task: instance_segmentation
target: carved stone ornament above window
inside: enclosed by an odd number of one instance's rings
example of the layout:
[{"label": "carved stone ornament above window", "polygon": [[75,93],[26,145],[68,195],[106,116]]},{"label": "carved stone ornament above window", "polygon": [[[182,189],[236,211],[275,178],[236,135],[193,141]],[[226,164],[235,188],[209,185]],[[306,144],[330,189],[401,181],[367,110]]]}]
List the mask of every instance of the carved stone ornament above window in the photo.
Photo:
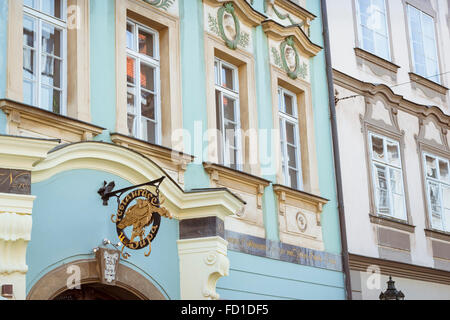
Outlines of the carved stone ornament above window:
[{"label": "carved stone ornament above window", "polygon": [[239,42],[241,37],[240,26],[240,22],[234,11],[234,7],[232,3],[226,3],[223,7],[218,10],[218,15],[217,17],[218,21],[219,33],[221,37],[225,42],[228,47],[233,50],[237,48]]},{"label": "carved stone ornament above window", "polygon": [[167,11],[170,6],[174,3],[174,0],[142,0],[145,2],[157,8],[159,8]]}]

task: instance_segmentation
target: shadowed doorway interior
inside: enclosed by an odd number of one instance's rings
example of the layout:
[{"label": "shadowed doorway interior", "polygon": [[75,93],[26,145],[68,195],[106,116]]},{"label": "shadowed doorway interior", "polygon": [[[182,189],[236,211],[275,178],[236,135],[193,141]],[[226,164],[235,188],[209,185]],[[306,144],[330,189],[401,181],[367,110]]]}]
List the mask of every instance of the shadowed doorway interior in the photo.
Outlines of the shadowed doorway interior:
[{"label": "shadowed doorway interior", "polygon": [[115,286],[108,286],[96,283],[97,284],[86,284],[81,286],[81,289],[68,290],[63,292],[54,298],[53,300],[142,300],[132,293],[122,288]]}]

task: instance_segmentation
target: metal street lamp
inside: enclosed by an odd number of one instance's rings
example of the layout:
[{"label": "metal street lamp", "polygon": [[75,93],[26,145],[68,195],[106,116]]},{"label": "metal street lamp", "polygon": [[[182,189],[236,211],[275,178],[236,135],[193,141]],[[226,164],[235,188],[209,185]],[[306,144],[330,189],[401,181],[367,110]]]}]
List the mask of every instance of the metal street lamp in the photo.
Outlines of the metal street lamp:
[{"label": "metal street lamp", "polygon": [[389,281],[387,282],[388,286],[387,290],[385,292],[381,292],[379,298],[381,300],[404,300],[405,296],[402,292],[403,291],[398,291],[395,287],[395,282],[393,281],[391,276],[389,276]]}]

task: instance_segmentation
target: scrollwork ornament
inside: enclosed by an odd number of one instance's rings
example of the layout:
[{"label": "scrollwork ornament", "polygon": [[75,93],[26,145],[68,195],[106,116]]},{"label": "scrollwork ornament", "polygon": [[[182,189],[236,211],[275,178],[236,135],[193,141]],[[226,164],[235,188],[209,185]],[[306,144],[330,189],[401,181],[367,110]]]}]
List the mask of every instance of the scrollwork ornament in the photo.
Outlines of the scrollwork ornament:
[{"label": "scrollwork ornament", "polygon": [[[227,3],[218,10],[218,20],[219,32],[221,37],[229,48],[235,50],[240,42],[241,35],[240,28],[240,23],[238,18],[236,15],[234,7],[232,3]],[[227,36],[227,32],[231,36],[232,40]],[[233,20],[233,24],[231,24],[231,19]]]}]

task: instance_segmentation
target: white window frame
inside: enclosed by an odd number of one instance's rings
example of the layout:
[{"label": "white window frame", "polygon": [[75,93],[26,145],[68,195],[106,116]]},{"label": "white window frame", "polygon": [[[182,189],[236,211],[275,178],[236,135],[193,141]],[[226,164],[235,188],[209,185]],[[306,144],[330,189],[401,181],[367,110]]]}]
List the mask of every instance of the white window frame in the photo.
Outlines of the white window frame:
[{"label": "white window frame", "polygon": [[[357,15],[357,24],[359,44],[358,46],[362,49],[367,51],[373,54],[379,56],[376,52],[377,50],[376,43],[374,40],[374,48],[375,52],[369,51],[368,49],[364,47],[364,42],[363,38],[362,25],[360,7],[360,1],[362,0],[355,0],[355,3]],[[387,48],[388,56],[386,57],[380,57],[386,60],[391,61],[392,58],[390,41],[390,35],[388,21],[388,14],[386,0],[383,0],[384,6],[384,13],[385,17],[384,21],[386,30],[386,35],[382,35],[387,37]],[[370,29],[373,32],[379,33],[377,31]],[[372,3],[373,0],[368,0]]]},{"label": "white window frame", "polygon": [[[450,232],[450,221],[446,221],[446,216],[444,211],[443,194],[443,186],[450,188],[450,183],[448,180],[447,182],[441,179],[439,167],[439,161],[446,162],[450,171],[450,160],[427,152],[422,152],[422,158],[424,166],[424,173],[426,188],[426,195],[429,214],[430,226],[431,228],[447,232]],[[430,183],[437,184],[439,188],[440,198],[441,217],[441,221],[442,225],[440,227],[436,227],[433,223],[433,213],[430,195]],[[437,178],[433,178],[428,176],[427,171],[428,166],[427,165],[426,158],[427,156],[435,159],[438,164],[436,168]]]},{"label": "white window frame", "polygon": [[[439,85],[441,81],[439,74],[440,74],[440,68],[438,54],[438,46],[436,30],[434,26],[435,24],[435,17],[434,17],[415,7],[410,4],[407,4],[406,13],[407,11],[407,20],[409,32],[410,49],[413,66],[414,73],[418,74],[423,77],[432,80],[429,78],[436,78]],[[415,54],[413,45],[413,41],[411,23],[411,19],[409,11],[409,8],[415,9],[420,13],[420,17],[422,30],[423,35],[423,20],[422,22],[423,15],[429,16],[433,21],[434,44],[435,48],[435,58],[437,69],[437,74],[429,74],[429,71],[427,69],[426,60],[427,56],[425,54],[425,63],[426,75],[420,74],[417,71],[416,67]],[[424,40],[422,35],[421,41],[423,46],[426,51]]]},{"label": "white window frame", "polygon": [[[145,141],[142,132],[142,117],[141,74],[140,72],[141,62],[150,66],[155,70],[154,76],[155,104],[155,144],[161,145],[162,141],[161,107],[161,85],[160,76],[161,72],[160,59],[160,41],[159,32],[132,19],[128,18],[126,25],[132,24],[134,29],[134,41],[135,51],[126,47],[127,56],[135,60],[135,70],[136,80],[135,105],[134,107],[136,111],[134,122],[135,133],[132,135],[136,138]],[[140,29],[154,36],[154,57],[150,57],[144,54],[139,53],[139,31]],[[127,104],[127,125],[128,123],[128,102]],[[152,119],[145,118],[145,119],[153,122]],[[128,89],[128,81],[127,83],[127,91]]]},{"label": "white window frame", "polygon": [[[36,57],[35,68],[34,72],[36,77],[34,81],[27,79],[28,81],[33,82],[33,100],[31,104],[39,108],[43,109],[41,99],[42,73],[42,54],[43,56],[42,47],[42,28],[43,22],[62,30],[62,38],[63,36],[61,52],[62,67],[61,69],[62,73],[61,82],[61,98],[60,115],[67,115],[67,35],[67,21],[47,14],[27,6],[24,3],[23,8],[23,15],[36,21],[36,29],[34,49],[22,44],[22,48],[27,48],[35,51]],[[62,17],[67,17],[67,0],[62,0]],[[39,8],[42,8],[42,0],[37,0],[39,4]],[[22,69],[22,83],[26,82],[25,81],[24,75]],[[44,109],[53,113],[53,109]],[[51,86],[45,85],[45,86],[49,87]]]},{"label": "white window frame", "polygon": [[[222,150],[219,150],[219,162],[225,166],[231,167],[230,158],[230,147],[225,144],[227,140],[226,138],[225,125],[224,119],[225,119],[223,103],[223,95],[227,96],[231,98],[235,101],[234,111],[235,117],[235,122],[232,122],[236,125],[235,142],[236,157],[235,162],[236,170],[242,170],[242,149],[241,134],[240,111],[239,86],[238,68],[232,64],[215,57],[214,64],[215,75],[214,79],[215,85],[215,92],[220,91],[220,106],[216,106],[216,113],[218,108],[220,109],[220,124],[217,124],[219,131],[220,130],[222,142]],[[233,82],[235,86],[235,90],[232,90],[221,85],[223,83],[222,74],[222,66],[225,66],[233,71]],[[217,69],[215,68],[217,63]]]},{"label": "white window frame", "polygon": [[[285,185],[294,188],[290,180],[289,170],[293,169],[297,171],[297,180],[296,182],[298,190],[303,190],[303,181],[301,161],[301,146],[299,134],[299,126],[298,115],[297,98],[295,94],[288,90],[280,86],[278,89],[278,108],[279,122],[281,126],[280,129],[281,140],[283,141],[283,147],[280,149],[284,159],[284,164],[282,160],[282,165]],[[294,145],[290,144],[292,146],[296,148],[296,168],[290,167],[289,164],[287,135],[286,126],[286,121],[294,126]],[[285,112],[286,109],[284,96],[285,94],[290,96],[292,99],[293,116]]]},{"label": "white window frame", "polygon": [[[402,156],[400,146],[400,142],[394,139],[388,138],[388,137],[371,132],[369,132],[368,137],[369,137],[370,159],[371,168],[372,172],[373,186],[373,192],[375,204],[376,214],[382,216],[408,221],[407,214],[406,197],[404,185],[404,180],[402,164]],[[399,154],[399,165],[397,166],[388,163],[386,158],[386,163],[385,162],[375,159],[373,149],[373,145],[372,136],[383,140],[383,154],[387,157],[387,144],[389,143],[397,145]],[[389,202],[389,210],[390,214],[381,213],[378,207],[379,203],[377,187],[378,178],[376,166],[384,167],[386,174],[385,176],[387,188],[387,194]],[[394,212],[393,205],[393,193],[391,183],[391,173],[389,169],[393,169],[400,172],[400,181],[402,189],[403,201],[403,212],[401,213],[401,217],[397,216]]]}]

